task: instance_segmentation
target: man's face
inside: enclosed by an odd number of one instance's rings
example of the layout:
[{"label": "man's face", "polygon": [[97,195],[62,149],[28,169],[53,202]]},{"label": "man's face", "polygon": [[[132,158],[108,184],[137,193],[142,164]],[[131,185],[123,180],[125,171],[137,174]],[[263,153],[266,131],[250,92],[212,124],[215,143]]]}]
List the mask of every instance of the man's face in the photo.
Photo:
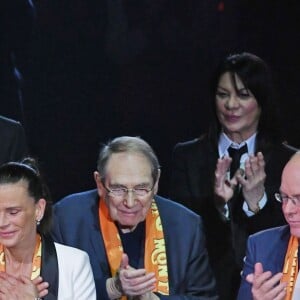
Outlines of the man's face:
[{"label": "man's face", "polygon": [[287,164],[283,171],[282,176],[280,191],[282,195],[290,198],[294,198],[294,202],[290,199],[282,203],[282,209],[286,220],[290,226],[290,230],[291,234],[299,238],[300,238],[300,178],[300,154],[296,154]]},{"label": "man's face", "polygon": [[[100,193],[105,200],[108,207],[111,218],[118,223],[125,230],[131,230],[135,228],[139,222],[145,220],[148,211],[150,207],[154,195],[157,191],[158,182],[153,183],[151,168],[150,163],[144,155],[136,153],[114,153],[110,158],[107,164],[104,184],[96,178],[97,185]],[[131,190],[122,196],[116,195],[108,190],[113,190],[124,189],[147,190],[144,196],[140,196]]]}]

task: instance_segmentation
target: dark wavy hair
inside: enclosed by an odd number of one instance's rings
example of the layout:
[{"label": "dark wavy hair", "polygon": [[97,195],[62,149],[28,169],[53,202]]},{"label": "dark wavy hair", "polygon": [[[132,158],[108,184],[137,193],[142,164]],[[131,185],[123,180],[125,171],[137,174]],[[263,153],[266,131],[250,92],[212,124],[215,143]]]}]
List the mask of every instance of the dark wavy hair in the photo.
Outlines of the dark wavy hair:
[{"label": "dark wavy hair", "polygon": [[46,205],[44,215],[41,221],[39,226],[37,226],[37,231],[42,234],[48,233],[50,229],[52,216],[52,203],[50,193],[48,188],[44,182],[39,170],[38,165],[35,159],[29,157],[24,159],[20,162],[10,162],[3,164],[0,168],[0,185],[5,184],[12,184],[24,181],[28,183],[28,193],[34,200],[36,204],[40,198],[44,198],[46,201]]},{"label": "dark wavy hair", "polygon": [[222,129],[216,113],[216,103],[215,98],[218,85],[220,78],[224,73],[229,72],[234,86],[237,89],[236,79],[235,74],[240,79],[245,87],[252,92],[256,99],[258,104],[261,109],[261,113],[258,125],[257,136],[256,151],[262,151],[274,144],[274,143],[281,142],[281,135],[279,123],[278,104],[278,100],[273,81],[271,71],[266,62],[256,55],[245,52],[238,54],[233,54],[226,57],[219,65],[215,73],[212,81],[211,92],[212,101],[213,119],[210,125],[209,135],[213,142],[217,145],[220,133]]}]

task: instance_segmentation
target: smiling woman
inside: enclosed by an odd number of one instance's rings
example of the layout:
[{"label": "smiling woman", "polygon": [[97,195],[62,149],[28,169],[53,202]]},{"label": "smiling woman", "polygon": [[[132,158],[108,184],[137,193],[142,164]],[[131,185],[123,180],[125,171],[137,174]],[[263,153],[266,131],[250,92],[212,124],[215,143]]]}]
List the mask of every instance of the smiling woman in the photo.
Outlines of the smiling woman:
[{"label": "smiling woman", "polygon": [[[0,243],[5,247],[12,248],[18,245],[30,251],[35,246],[30,244],[32,240],[35,240],[36,232],[35,234],[36,223],[42,219],[45,209],[46,202],[45,199],[40,199],[36,204],[34,201],[27,193],[28,183],[22,180],[20,182],[13,184],[6,184],[0,185],[0,212],[1,218],[0,225],[2,229],[0,232]],[[22,274],[21,270],[10,270],[10,268],[15,266],[7,264],[6,269],[8,273],[14,274],[18,277]],[[21,266],[21,267],[25,267],[23,260]],[[9,255],[5,258],[9,260]],[[5,226],[9,224],[11,226]]]},{"label": "smiling woman", "polygon": [[216,94],[216,110],[217,116],[225,134],[233,141],[239,144],[251,137],[257,130],[261,109],[255,97],[250,90],[247,89],[237,74],[232,74],[229,72],[225,72],[220,78]]},{"label": "smiling woman", "polygon": [[[40,297],[44,299],[96,299],[95,287],[88,256],[85,252],[55,243],[46,236],[50,228],[51,214],[51,202],[49,192],[41,176],[33,159],[28,158],[21,162],[11,162],[0,166],[0,269],[1,273],[0,280],[0,291],[1,299],[18,299],[31,300]],[[77,264],[73,265],[72,260],[76,260]]]},{"label": "smiling woman", "polygon": [[211,121],[209,132],[199,138],[176,145],[173,154],[173,165],[170,194],[172,198],[192,209],[203,217],[206,233],[209,257],[216,277],[221,300],[236,299],[245,250],[247,237],[253,233],[266,228],[283,224],[284,220],[280,205],[274,198],[274,193],[278,191],[280,182],[281,171],[292,153],[282,145],[276,113],[277,107],[277,99],[273,86],[271,73],[267,64],[260,58],[250,53],[241,53],[227,56],[220,64],[215,73],[212,83],[212,94],[211,101],[213,114]]}]

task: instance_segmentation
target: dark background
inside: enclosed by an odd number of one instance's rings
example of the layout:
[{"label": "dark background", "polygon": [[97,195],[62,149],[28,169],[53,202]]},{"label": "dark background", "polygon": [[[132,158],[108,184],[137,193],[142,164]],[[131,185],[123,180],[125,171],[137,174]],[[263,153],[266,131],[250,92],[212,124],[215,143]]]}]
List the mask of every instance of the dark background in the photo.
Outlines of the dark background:
[{"label": "dark background", "polygon": [[256,0],[252,1],[178,0],[36,0],[36,21],[34,35],[28,52],[19,63],[24,79],[23,88],[24,124],[31,152],[40,160],[55,201],[65,195],[95,187],[92,174],[96,167],[97,154],[101,143],[120,135],[138,135],[150,143],[159,157],[162,167],[160,194],[167,196],[172,149],[176,143],[197,137],[207,129],[210,111],[209,86],[210,77],[217,63],[226,54],[243,51],[253,52],[267,61],[272,68],[280,97],[282,124],[287,139],[293,146],[300,146],[299,96],[300,86],[298,80],[300,69],[299,52],[299,1]]}]

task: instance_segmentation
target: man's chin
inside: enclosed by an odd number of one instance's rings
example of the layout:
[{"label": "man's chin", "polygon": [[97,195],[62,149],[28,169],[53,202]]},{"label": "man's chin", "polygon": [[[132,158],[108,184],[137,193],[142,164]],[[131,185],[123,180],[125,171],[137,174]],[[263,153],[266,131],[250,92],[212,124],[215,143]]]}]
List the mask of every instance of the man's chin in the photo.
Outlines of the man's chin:
[{"label": "man's chin", "polygon": [[136,218],[128,220],[130,219],[127,218],[123,218],[125,219],[121,219],[118,223],[120,228],[123,230],[129,229],[131,231],[136,228],[136,227],[140,222],[141,221],[136,219]]},{"label": "man's chin", "polygon": [[300,238],[300,223],[296,226],[294,225],[290,226],[290,231],[291,235],[296,236],[294,237]]}]

